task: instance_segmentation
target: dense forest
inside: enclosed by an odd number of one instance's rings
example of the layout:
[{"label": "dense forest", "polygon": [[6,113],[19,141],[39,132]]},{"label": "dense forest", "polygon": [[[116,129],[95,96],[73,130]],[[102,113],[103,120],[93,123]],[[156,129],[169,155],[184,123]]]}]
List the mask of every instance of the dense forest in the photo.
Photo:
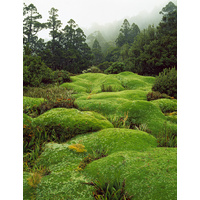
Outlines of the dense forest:
[{"label": "dense forest", "polygon": [[[177,68],[177,6],[170,1],[160,12],[162,19],[157,27],[150,25],[146,29],[140,30],[137,24],[133,23],[131,25],[127,19],[124,20],[118,35],[114,43],[110,41],[106,41],[98,30],[88,36],[87,39],[83,31],[73,19],[69,20],[65,27],[61,29],[62,23],[59,19],[57,8],[52,8],[49,12],[49,18],[46,23],[40,23],[39,21],[42,17],[40,13],[37,12],[37,8],[32,4],[28,5],[24,4],[23,13],[24,18],[23,23],[24,68],[23,75],[24,85],[38,86],[39,82],[48,83],[52,82],[53,73],[54,71],[63,70],[76,75],[88,70],[92,66],[98,71],[104,72],[108,68],[114,63],[121,64],[122,66],[118,72],[125,71],[129,71],[143,75],[147,75],[156,76],[166,68]],[[51,40],[45,42],[43,38],[38,38],[37,33],[43,29],[48,29]],[[36,67],[32,68],[31,65],[32,62],[37,63]],[[35,81],[32,81],[33,77]]]}]

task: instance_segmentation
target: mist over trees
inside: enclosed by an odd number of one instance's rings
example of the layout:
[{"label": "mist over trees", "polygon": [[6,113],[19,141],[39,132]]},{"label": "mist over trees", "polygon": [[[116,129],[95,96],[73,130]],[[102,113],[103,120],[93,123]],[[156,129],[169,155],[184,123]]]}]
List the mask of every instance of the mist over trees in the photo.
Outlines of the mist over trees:
[{"label": "mist over trees", "polygon": [[[80,73],[93,65],[98,66],[105,70],[107,68],[111,66],[113,62],[123,63],[124,68],[123,71],[131,71],[143,75],[158,75],[163,69],[177,67],[177,7],[174,3],[170,2],[158,12],[160,17],[159,23],[157,25],[149,24],[143,29],[137,22],[132,20],[137,18],[125,19],[119,24],[114,27],[114,24],[105,30],[111,30],[105,34],[103,29],[94,31],[86,37],[85,33],[72,18],[69,20],[63,29],[61,29],[62,22],[59,18],[58,11],[56,8],[51,8],[49,12],[49,18],[46,23],[40,23],[39,20],[43,16],[37,12],[37,8],[32,4],[28,5],[24,4],[23,13],[23,35],[24,57],[24,63],[30,63],[27,61],[33,59],[35,63],[40,63],[44,72],[46,66],[47,71],[64,70],[76,74]],[[43,29],[47,29],[49,32],[50,40],[46,42],[42,38],[38,38],[37,33]],[[24,67],[26,75],[31,74],[28,65]],[[141,20],[149,15],[141,17]],[[145,20],[144,24],[148,22]]]}]

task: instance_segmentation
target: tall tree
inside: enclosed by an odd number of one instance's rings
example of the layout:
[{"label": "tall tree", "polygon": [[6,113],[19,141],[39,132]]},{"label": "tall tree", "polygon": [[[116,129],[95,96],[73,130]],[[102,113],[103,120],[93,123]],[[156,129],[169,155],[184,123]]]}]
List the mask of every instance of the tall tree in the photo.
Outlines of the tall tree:
[{"label": "tall tree", "polygon": [[36,44],[38,37],[37,38],[37,33],[41,30],[46,27],[45,23],[40,23],[38,20],[42,18],[41,13],[40,15],[37,11],[37,8],[32,4],[31,3],[28,7],[24,2],[23,13],[24,18],[23,21],[23,39],[24,45],[26,45],[28,44],[31,49],[34,49],[34,45]]},{"label": "tall tree", "polygon": [[82,29],[78,27],[76,23],[73,19],[69,19],[68,23],[63,30],[62,45],[64,49],[64,61],[66,69],[74,73],[78,73],[85,69],[90,65],[91,65],[92,53],[86,42],[86,37]]},{"label": "tall tree", "polygon": [[121,27],[120,32],[117,39],[116,40],[116,44],[118,47],[122,47],[125,44],[129,44],[133,43],[136,37],[140,32],[140,30],[138,26],[134,23],[130,26],[130,25],[127,19],[125,19]]},{"label": "tall tree", "polygon": [[160,12],[163,16],[161,22],[159,24],[158,29],[158,33],[159,37],[162,37],[164,35],[177,36],[177,7],[173,2],[169,2]]},{"label": "tall tree", "polygon": [[121,27],[119,35],[117,39],[116,40],[116,45],[119,47],[124,46],[122,45],[128,43],[128,40],[130,32],[130,25],[127,19],[125,19]]},{"label": "tall tree", "polygon": [[102,61],[103,63],[103,54],[101,50],[101,47],[97,39],[95,39],[92,47],[92,52],[94,56],[93,63],[95,65],[97,65],[101,63]]},{"label": "tall tree", "polygon": [[58,10],[54,8],[51,8],[51,10],[49,12],[50,15],[47,23],[47,27],[51,30],[50,33],[51,38],[52,36],[53,43],[58,36],[59,34],[59,29],[62,25],[61,21],[59,20],[58,19],[58,13],[57,15]]}]

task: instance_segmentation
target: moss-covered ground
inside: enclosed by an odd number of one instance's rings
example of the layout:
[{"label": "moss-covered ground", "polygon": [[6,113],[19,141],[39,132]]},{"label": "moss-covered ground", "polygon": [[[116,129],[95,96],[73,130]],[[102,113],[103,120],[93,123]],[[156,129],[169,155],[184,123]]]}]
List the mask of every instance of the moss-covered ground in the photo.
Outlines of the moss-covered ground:
[{"label": "moss-covered ground", "polygon": [[[174,99],[161,99],[150,101],[145,100],[147,93],[151,91],[155,78],[142,76],[129,72],[121,72],[123,73],[112,75],[89,73],[71,77],[72,82],[62,84],[61,87],[66,87],[75,91],[74,95],[78,109],[56,108],[50,110],[35,118],[31,118],[26,114],[24,114],[24,124],[28,125],[31,123],[33,126],[46,128],[60,126],[62,134],[66,134],[70,132],[75,137],[65,142],[60,144],[52,142],[46,144],[41,155],[37,159],[35,163],[35,169],[42,167],[50,169],[50,173],[42,176],[40,183],[34,188],[29,185],[28,180],[34,173],[34,170],[28,171],[24,171],[24,199],[55,199],[90,200],[94,199],[93,195],[93,187],[84,183],[94,181],[100,177],[104,179],[112,181],[118,176],[122,180],[126,179],[126,191],[137,200],[147,200],[151,199],[158,200],[173,200],[177,199],[177,148],[157,147],[157,137],[164,131],[169,130],[176,134],[177,125],[176,122],[177,101]],[[80,164],[84,158],[90,155],[94,155],[94,152],[106,152],[106,156],[88,163],[84,169],[80,168]],[[24,106],[30,108],[36,104],[38,105],[45,99],[41,99],[24,97]],[[74,151],[68,147],[75,144],[80,144],[84,145],[84,151],[80,152]],[[102,83],[106,87],[113,91],[106,92],[102,92]],[[121,126],[117,126],[115,122],[121,122]]]}]

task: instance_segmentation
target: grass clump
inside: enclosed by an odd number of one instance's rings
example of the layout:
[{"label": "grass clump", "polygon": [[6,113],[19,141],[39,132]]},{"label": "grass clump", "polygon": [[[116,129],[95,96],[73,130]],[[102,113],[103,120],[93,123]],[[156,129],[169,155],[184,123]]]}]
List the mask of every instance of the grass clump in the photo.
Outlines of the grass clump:
[{"label": "grass clump", "polygon": [[159,133],[157,137],[158,147],[177,147],[177,135],[176,131],[172,131],[174,130],[169,127],[167,127],[166,122],[164,122],[163,127],[163,128]]},{"label": "grass clump", "polygon": [[93,195],[94,199],[99,200],[122,200],[126,199],[127,200],[131,200],[133,196],[134,195],[130,196],[126,191],[125,184],[126,186],[125,179],[121,182],[118,177],[114,177],[116,178],[114,180],[110,180],[103,176],[93,181],[88,183],[83,183],[94,187]]}]

